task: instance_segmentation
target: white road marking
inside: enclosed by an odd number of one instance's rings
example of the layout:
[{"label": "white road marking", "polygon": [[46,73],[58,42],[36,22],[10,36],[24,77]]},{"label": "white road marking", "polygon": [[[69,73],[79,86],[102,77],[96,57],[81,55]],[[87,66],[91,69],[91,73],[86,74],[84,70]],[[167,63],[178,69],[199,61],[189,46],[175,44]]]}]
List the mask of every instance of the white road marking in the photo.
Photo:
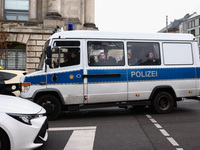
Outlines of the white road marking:
[{"label": "white road marking", "polygon": [[167,132],[166,130],[162,129],[160,129],[160,132],[165,136],[170,136]]},{"label": "white road marking", "polygon": [[49,131],[68,131],[73,130],[73,132],[68,141],[64,149],[65,150],[93,150],[94,141],[95,137],[96,130],[96,126],[90,126],[88,127],[63,127],[49,128]]},{"label": "white road marking", "polygon": [[50,128],[47,130],[52,131],[62,131],[75,130],[96,130],[96,126],[89,126],[87,127],[62,127]]},{"label": "white road marking", "polygon": [[158,122],[154,119],[150,119],[152,123],[156,123]]},{"label": "white road marking", "polygon": [[166,138],[168,139],[173,146],[179,146],[179,144],[171,137]]},{"label": "white road marking", "polygon": [[150,115],[146,115],[147,118],[151,119],[152,117]]},{"label": "white road marking", "polygon": [[93,148],[95,134],[96,130],[77,130],[73,132],[69,140],[64,149],[65,150],[92,150]]},{"label": "white road marking", "polygon": [[160,131],[167,139],[174,147],[177,147],[176,150],[183,150],[183,148],[178,148],[179,144],[173,139],[175,138],[170,137],[170,136],[166,130],[162,128],[163,127],[159,124],[157,122],[153,117],[147,114],[146,113],[146,117],[156,126],[156,129],[157,127]]},{"label": "white road marking", "polygon": [[158,129],[162,128],[162,126],[156,123],[154,124]]}]

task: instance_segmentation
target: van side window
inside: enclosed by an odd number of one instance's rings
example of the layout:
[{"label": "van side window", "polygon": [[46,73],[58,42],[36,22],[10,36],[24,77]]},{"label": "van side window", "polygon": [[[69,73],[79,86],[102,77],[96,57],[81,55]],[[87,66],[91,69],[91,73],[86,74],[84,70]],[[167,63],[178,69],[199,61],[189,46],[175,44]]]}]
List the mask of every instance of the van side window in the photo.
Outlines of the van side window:
[{"label": "van side window", "polygon": [[124,46],[123,42],[113,41],[90,41],[87,43],[88,55],[88,65],[91,66],[123,66],[125,65],[124,54]]},{"label": "van side window", "polygon": [[146,65],[159,65],[161,64],[160,57],[160,52],[159,43],[151,42],[128,42],[127,45],[127,49],[128,53],[127,54],[128,60],[128,64],[129,66]]},{"label": "van side window", "polygon": [[55,41],[53,45],[54,46],[52,50],[52,68],[64,67],[68,66],[79,65],[80,63],[80,41]]}]

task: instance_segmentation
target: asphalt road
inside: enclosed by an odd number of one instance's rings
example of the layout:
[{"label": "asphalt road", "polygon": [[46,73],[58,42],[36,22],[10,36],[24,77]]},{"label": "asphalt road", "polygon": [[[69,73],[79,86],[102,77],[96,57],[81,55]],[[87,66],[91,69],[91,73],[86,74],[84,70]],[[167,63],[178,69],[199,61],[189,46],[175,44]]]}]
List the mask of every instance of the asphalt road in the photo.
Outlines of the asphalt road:
[{"label": "asphalt road", "polygon": [[149,150],[200,150],[200,102],[193,100],[186,100],[184,101],[178,102],[178,107],[174,109],[172,113],[168,114],[162,114],[162,115],[153,113],[148,107],[142,110],[138,110],[133,108],[125,109],[114,107],[112,108],[84,110],[79,112],[62,113],[58,120],[49,122],[49,137],[47,142],[37,150],[64,150],[62,149],[71,150],[75,150],[79,149],[84,150]]}]

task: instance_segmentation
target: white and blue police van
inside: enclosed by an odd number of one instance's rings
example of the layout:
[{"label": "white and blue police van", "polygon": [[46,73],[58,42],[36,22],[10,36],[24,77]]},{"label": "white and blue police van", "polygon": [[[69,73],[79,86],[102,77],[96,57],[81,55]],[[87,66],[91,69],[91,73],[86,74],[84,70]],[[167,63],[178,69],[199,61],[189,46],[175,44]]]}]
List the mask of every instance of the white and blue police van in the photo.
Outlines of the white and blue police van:
[{"label": "white and blue police van", "polygon": [[77,110],[87,108],[120,106],[118,107],[137,106],[150,106],[158,113],[168,113],[172,111],[173,107],[177,107],[177,102],[185,98],[198,99],[200,91],[200,72],[199,51],[197,43],[194,36],[190,34],[176,34],[160,33],[150,34],[128,33],[111,33],[96,31],[65,31],[61,30],[51,36],[45,44],[37,71],[26,75],[21,78],[21,97],[32,100],[41,105],[47,110],[49,119],[56,119],[59,115],[61,111]]}]

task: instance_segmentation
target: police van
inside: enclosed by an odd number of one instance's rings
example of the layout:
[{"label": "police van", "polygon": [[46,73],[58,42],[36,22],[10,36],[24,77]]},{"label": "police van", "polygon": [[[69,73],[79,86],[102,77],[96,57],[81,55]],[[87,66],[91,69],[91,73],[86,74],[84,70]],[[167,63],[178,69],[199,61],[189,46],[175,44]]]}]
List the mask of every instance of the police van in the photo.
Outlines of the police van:
[{"label": "police van", "polygon": [[200,92],[200,71],[199,52],[197,42],[192,34],[174,34],[160,33],[150,34],[128,33],[111,33],[96,31],[64,31],[62,30],[52,35],[45,44],[37,71],[26,75],[21,78],[21,97],[30,99],[41,105],[47,110],[49,119],[56,119],[62,110],[77,110],[85,108],[104,107],[117,106],[121,107],[134,106],[150,106],[158,113],[169,113],[177,104],[183,98],[188,98],[197,99]]}]

